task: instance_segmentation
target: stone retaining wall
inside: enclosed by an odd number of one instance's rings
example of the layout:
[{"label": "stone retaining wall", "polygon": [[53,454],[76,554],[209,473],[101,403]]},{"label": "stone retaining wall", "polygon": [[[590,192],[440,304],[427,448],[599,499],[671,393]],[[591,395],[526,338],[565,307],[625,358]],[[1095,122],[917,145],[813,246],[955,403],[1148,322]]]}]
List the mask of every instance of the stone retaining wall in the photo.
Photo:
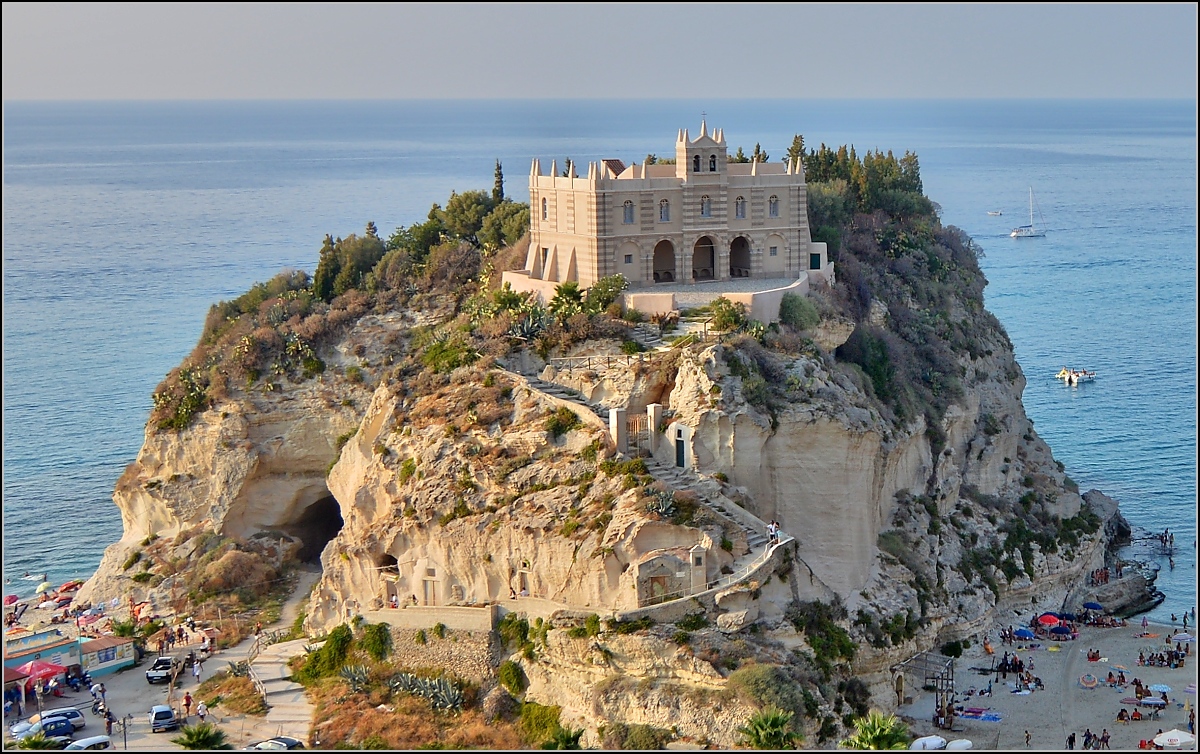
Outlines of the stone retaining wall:
[{"label": "stone retaining wall", "polygon": [[[500,662],[501,650],[498,637],[490,631],[470,631],[445,628],[442,638],[436,637],[432,628],[416,629],[391,626],[393,649],[390,659],[401,666],[409,668],[440,668],[457,677],[477,683],[484,692],[494,685],[495,672]],[[424,632],[424,643],[420,643],[417,637],[418,632]]]}]

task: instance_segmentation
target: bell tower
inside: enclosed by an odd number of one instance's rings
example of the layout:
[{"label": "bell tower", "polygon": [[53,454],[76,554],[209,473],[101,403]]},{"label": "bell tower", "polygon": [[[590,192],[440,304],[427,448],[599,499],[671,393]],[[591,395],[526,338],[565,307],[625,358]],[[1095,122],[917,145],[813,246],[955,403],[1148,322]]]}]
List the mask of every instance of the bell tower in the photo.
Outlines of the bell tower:
[{"label": "bell tower", "polygon": [[676,146],[676,177],[686,183],[722,183],[727,173],[727,147],[722,130],[718,129],[710,135],[707,130],[706,120],[702,120],[699,136],[694,140],[690,139],[689,131],[685,129],[678,131]]}]

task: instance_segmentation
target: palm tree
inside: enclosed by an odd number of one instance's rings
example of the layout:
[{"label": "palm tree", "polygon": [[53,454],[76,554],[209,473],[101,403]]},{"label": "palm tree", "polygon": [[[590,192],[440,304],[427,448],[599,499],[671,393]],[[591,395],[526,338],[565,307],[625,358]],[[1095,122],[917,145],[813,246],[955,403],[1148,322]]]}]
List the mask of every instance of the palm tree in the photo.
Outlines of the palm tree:
[{"label": "palm tree", "polygon": [[911,739],[907,726],[892,714],[884,714],[876,710],[871,710],[866,717],[855,718],[854,723],[856,734],[840,742],[838,747],[863,750],[894,750],[907,749]]},{"label": "palm tree", "polygon": [[62,744],[39,731],[22,739],[17,742],[16,748],[23,749],[62,749]]},{"label": "palm tree", "polygon": [[744,736],[748,745],[755,749],[766,750],[793,749],[800,735],[792,730],[790,726],[794,713],[784,711],[775,707],[769,707],[756,713],[748,720],[746,725],[737,729]]},{"label": "palm tree", "polygon": [[228,750],[234,747],[226,741],[226,734],[211,723],[202,723],[194,725],[185,725],[180,729],[181,735],[170,740],[183,748],[189,750]]}]

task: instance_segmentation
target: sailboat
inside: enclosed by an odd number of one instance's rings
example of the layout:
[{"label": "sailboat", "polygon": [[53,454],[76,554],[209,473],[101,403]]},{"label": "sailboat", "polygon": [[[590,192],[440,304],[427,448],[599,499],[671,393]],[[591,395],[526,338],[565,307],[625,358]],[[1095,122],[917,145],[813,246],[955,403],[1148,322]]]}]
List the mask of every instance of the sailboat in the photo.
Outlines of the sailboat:
[{"label": "sailboat", "polygon": [[[1034,207],[1035,205],[1032,187],[1029,188],[1029,203],[1030,221],[1028,225],[1018,226],[1011,231],[1010,237],[1015,238],[1028,238],[1045,237],[1045,231],[1034,224]],[[1038,215],[1044,229],[1044,218],[1042,218],[1039,206]]]}]

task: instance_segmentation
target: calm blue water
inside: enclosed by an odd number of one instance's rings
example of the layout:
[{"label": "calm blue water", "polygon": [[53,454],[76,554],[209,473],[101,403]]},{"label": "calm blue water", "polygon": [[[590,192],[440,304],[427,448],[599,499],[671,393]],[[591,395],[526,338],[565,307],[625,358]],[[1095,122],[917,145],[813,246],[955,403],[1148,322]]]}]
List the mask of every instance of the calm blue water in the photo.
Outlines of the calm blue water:
[{"label": "calm blue water", "polygon": [[[943,222],[963,227],[984,247],[988,307],[1005,323],[1029,382],[1023,401],[1036,426],[1082,489],[1099,488],[1116,497],[1135,526],[1176,531],[1177,559],[1158,581],[1169,599],[1153,616],[1159,619],[1196,603],[1196,102],[627,102],[518,102],[5,104],[4,125],[3,262],[3,456],[4,572],[24,594],[20,573],[48,571],[54,582],[89,574],[122,527],[110,494],[117,478],[138,453],[154,387],[193,348],[209,306],[287,268],[314,270],[323,235],[347,235],[374,221],[382,233],[420,220],[453,190],[491,189],[495,159],[503,161],[509,194],[526,198],[530,158],[587,160],[672,155],[677,128],[697,131],[703,110],[711,127],[723,127],[731,150],[759,143],[777,161],[799,132],[813,148],[821,143],[919,153],[926,193],[943,207]],[[1007,230],[1026,221],[1031,185],[1050,230],[1046,239],[1010,240]],[[1100,379],[1071,390],[1051,377],[1064,364],[1096,370]]]}]

